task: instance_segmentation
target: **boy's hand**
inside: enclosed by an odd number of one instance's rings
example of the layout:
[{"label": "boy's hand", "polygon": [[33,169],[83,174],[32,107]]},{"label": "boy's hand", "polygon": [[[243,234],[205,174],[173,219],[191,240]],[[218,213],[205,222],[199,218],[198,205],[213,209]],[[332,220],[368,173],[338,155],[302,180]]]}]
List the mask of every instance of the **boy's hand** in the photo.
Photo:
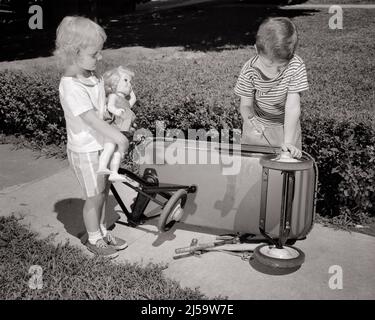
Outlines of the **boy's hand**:
[{"label": "boy's hand", "polygon": [[265,129],[263,125],[257,121],[256,117],[254,116],[250,117],[249,120],[250,122],[254,128],[256,133],[260,135],[264,132]]},{"label": "boy's hand", "polygon": [[297,159],[301,158],[302,154],[302,151],[293,145],[289,143],[284,143],[281,145],[282,151],[289,151],[291,154],[293,158],[297,158]]}]

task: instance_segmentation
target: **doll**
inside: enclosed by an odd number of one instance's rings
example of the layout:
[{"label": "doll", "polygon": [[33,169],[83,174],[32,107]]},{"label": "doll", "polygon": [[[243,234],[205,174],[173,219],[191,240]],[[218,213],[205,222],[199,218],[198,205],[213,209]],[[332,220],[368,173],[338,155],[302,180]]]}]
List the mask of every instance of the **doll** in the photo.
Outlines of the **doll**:
[{"label": "doll", "polygon": [[[131,127],[135,119],[135,114],[131,109],[136,101],[136,97],[132,89],[131,81],[134,76],[134,73],[120,66],[116,68],[108,71],[103,75],[104,79],[105,87],[108,98],[107,110],[111,115],[111,119],[110,124],[115,125],[122,133],[126,134],[131,131]],[[117,173],[120,166],[122,156],[116,149],[116,144],[111,141],[106,140],[104,144],[104,149],[100,155],[99,162],[98,174],[109,174],[109,181],[128,181],[125,177]],[[107,168],[109,163],[110,170]]]}]

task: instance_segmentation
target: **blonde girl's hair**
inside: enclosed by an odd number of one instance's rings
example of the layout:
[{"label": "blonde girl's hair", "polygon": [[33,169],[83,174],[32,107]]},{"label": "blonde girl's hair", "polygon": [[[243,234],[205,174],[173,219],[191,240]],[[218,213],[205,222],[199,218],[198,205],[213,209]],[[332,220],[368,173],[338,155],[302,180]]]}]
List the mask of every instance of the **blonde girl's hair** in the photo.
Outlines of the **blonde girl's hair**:
[{"label": "blonde girl's hair", "polygon": [[129,76],[131,78],[133,78],[135,74],[130,70],[121,66],[119,66],[104,73],[103,77],[106,94],[113,93],[115,92],[119,81],[121,76],[125,74]]},{"label": "blonde girl's hair", "polygon": [[289,18],[283,17],[267,18],[259,27],[256,37],[256,47],[259,54],[267,56],[272,60],[289,61],[294,55],[298,40],[297,28]]},{"label": "blonde girl's hair", "polygon": [[62,65],[64,67],[71,65],[79,50],[87,48],[89,46],[103,45],[107,37],[103,28],[88,18],[77,16],[65,16],[57,28],[56,35],[55,49],[54,54]]}]

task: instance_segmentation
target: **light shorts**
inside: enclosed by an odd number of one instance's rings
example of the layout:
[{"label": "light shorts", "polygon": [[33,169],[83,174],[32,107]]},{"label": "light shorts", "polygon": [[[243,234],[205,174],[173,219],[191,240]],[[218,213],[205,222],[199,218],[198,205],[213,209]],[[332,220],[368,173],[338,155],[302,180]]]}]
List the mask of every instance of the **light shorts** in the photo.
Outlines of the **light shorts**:
[{"label": "light shorts", "polygon": [[[250,121],[243,122],[241,142],[243,144],[255,145],[268,146],[270,144],[275,147],[280,147],[283,142],[284,134],[284,126],[272,126],[265,127],[264,134],[269,142],[269,144],[267,141],[262,134],[258,134],[254,126]],[[293,141],[294,146],[302,150],[302,136],[300,123],[298,123],[297,127]]]},{"label": "light shorts", "polygon": [[82,190],[84,197],[87,198],[93,197],[101,193],[105,190],[106,185],[108,181],[108,175],[99,175],[96,173],[98,169],[99,161],[100,151],[91,152],[85,153],[78,153],[67,149],[68,160],[71,168],[73,169],[74,173],[77,178]]}]

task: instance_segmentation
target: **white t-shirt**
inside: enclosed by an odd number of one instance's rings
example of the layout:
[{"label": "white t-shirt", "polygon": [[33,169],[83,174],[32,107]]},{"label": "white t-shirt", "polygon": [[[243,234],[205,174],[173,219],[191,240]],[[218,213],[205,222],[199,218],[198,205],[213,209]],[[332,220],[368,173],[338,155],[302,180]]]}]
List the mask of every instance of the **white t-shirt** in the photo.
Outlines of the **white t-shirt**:
[{"label": "white t-shirt", "polygon": [[94,76],[87,78],[64,77],[60,80],[59,91],[60,101],[63,109],[66,122],[67,138],[67,148],[75,152],[91,152],[103,149],[104,137],[98,132],[89,126],[80,116],[80,115],[89,110],[94,110],[99,118],[102,119],[105,111],[106,105],[104,82],[102,78],[100,80]]}]

